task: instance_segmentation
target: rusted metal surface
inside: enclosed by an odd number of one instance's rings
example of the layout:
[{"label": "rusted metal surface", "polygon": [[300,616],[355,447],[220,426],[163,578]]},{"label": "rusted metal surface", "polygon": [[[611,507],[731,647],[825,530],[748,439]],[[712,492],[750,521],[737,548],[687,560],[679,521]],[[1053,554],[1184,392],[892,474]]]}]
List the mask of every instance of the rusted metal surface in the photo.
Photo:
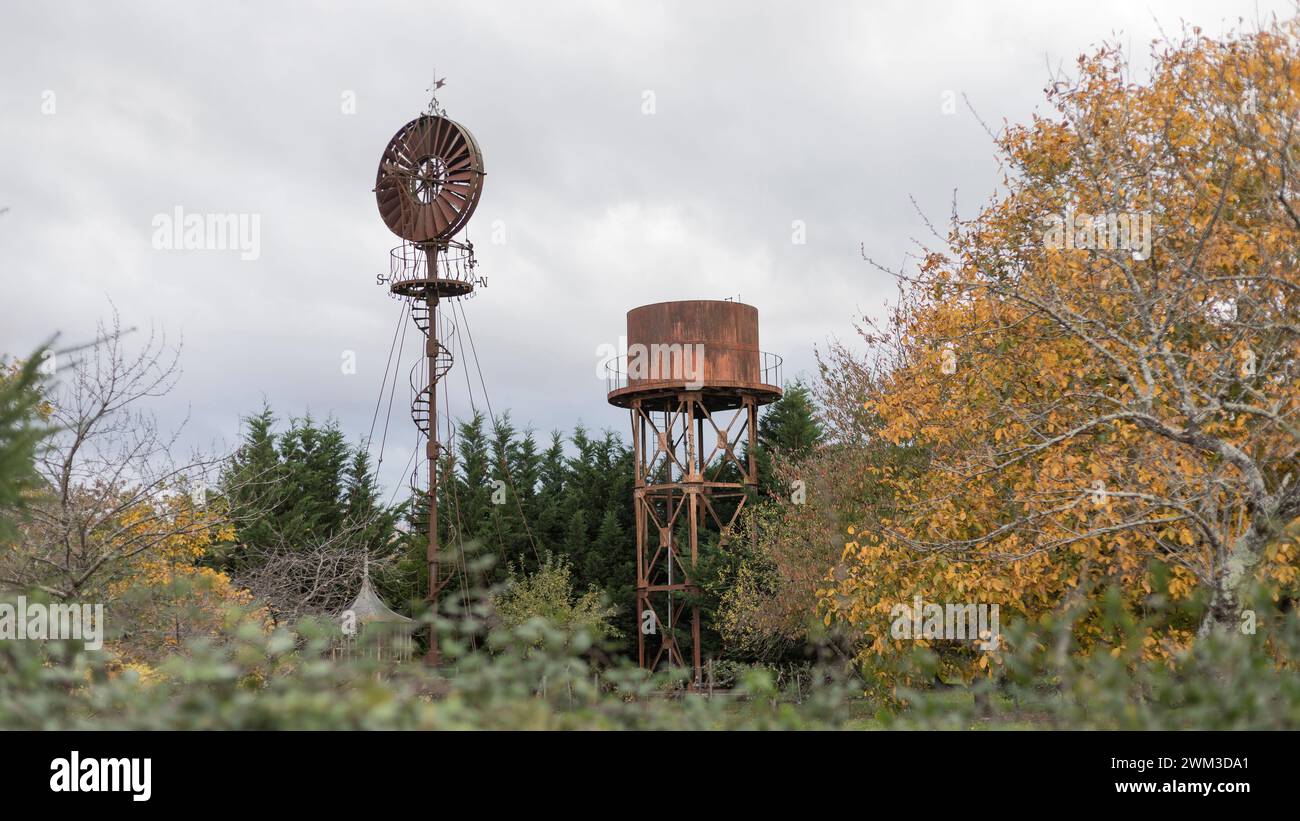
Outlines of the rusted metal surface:
[{"label": "rusted metal surface", "polygon": [[465,225],[476,207],[482,190],[484,171],[482,154],[472,134],[461,125],[443,116],[422,115],[403,126],[390,141],[381,158],[374,189],[381,217],[395,234],[413,243],[434,243],[451,237]]},{"label": "rusted metal surface", "polygon": [[752,394],[762,405],[781,397],[781,357],[760,350],[758,312],[754,306],[732,301],[698,300],[657,303],[632,309],[627,315],[627,355],[609,363],[609,402],[627,408],[635,398],[662,408],[671,406],[674,392],[684,389],[701,389],[708,395],[709,408],[718,409],[735,406],[735,397]]},{"label": "rusted metal surface", "polygon": [[390,251],[390,274],[385,278],[380,276],[380,281],[389,285],[391,292],[401,297],[421,298],[432,289],[440,298],[465,296],[473,291],[478,281],[476,273],[477,264],[472,243],[446,240],[430,243],[417,243],[405,242]]},{"label": "rusted metal surface", "polygon": [[[660,406],[665,407],[671,403],[675,392],[689,387],[684,380],[637,380],[634,385],[629,377],[629,356],[623,355],[610,360],[605,364],[605,377],[609,402],[620,407],[630,407],[632,400],[638,398],[649,401],[656,396],[661,397]],[[724,388],[730,391],[746,392],[759,398],[762,405],[780,398],[782,392],[780,387],[783,383],[783,358],[771,352],[762,351],[759,383],[711,379],[707,385],[711,388]],[[739,393],[711,393],[708,400],[712,409],[720,410],[735,406],[734,399]]]},{"label": "rusted metal surface", "polygon": [[665,379],[629,372],[625,383],[608,393],[608,401],[631,411],[636,535],[636,607],[639,665],[652,671],[666,666],[688,668],[696,688],[702,684],[699,608],[689,602],[700,592],[694,577],[702,537],[715,533],[722,548],[738,536],[735,529],[758,484],[755,450],[759,406],[781,397],[780,380],[765,366],[759,349],[757,309],[734,302],[692,301],[643,306],[628,312],[629,358],[634,345],[703,345],[703,371]]},{"label": "rusted metal surface", "polygon": [[[439,370],[438,361],[442,348],[438,340],[438,293],[431,287],[423,297],[430,314],[429,330],[426,339],[426,365],[429,383],[425,392],[419,395],[428,397],[426,415],[429,426],[426,445],[426,453],[428,477],[428,542],[426,548],[426,558],[429,578],[426,601],[432,613],[437,613],[437,598],[441,588],[439,580],[439,547],[437,491],[438,487],[438,466],[441,455],[438,430],[437,407],[437,386]],[[439,638],[436,629],[431,627],[425,663],[430,666],[438,666],[440,662]],[[436,268],[435,252],[430,251],[430,268]],[[413,418],[418,415],[413,408]],[[451,367],[448,360],[447,371]]]},{"label": "rusted metal surface", "polygon": [[[697,300],[658,303],[631,309],[627,315],[627,338],[630,351],[634,345],[702,345],[705,353],[705,380],[729,384],[756,384],[759,379],[759,349],[758,310],[753,306],[731,301]],[[632,378],[631,385],[643,381]]]}]

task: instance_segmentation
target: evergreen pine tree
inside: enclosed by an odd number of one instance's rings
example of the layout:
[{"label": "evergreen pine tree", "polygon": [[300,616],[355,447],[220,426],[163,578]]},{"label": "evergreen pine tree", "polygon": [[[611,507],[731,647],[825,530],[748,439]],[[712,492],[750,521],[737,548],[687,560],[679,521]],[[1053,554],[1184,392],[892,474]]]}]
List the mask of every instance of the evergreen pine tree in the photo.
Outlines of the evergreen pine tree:
[{"label": "evergreen pine tree", "polygon": [[775,487],[773,472],[773,455],[778,452],[788,459],[798,459],[810,453],[824,438],[824,430],[817,416],[810,389],[800,380],[786,387],[781,399],[769,406],[763,413],[758,427],[755,459],[759,475],[759,490],[765,495],[784,495],[787,489]]},{"label": "evergreen pine tree", "polygon": [[237,570],[245,564],[249,546],[266,546],[274,543],[278,535],[280,517],[283,513],[286,490],[283,483],[285,470],[276,446],[275,417],[270,407],[265,403],[259,413],[243,419],[244,429],[242,440],[225,470],[221,479],[222,492],[228,501],[236,531],[236,540],[234,544],[212,552],[210,559],[219,568],[229,572]]},{"label": "evergreen pine tree", "polygon": [[558,431],[552,431],[550,445],[542,455],[539,471],[540,485],[537,516],[535,520],[534,532],[542,552],[562,552],[566,532],[568,467],[565,459],[562,434]]}]

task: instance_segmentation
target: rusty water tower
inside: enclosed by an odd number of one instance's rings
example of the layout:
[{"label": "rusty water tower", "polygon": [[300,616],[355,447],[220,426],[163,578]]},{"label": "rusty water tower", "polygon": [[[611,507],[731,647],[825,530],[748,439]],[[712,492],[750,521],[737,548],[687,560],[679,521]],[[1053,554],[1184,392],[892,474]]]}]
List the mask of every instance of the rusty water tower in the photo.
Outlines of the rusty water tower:
[{"label": "rusty water tower", "polygon": [[712,532],[724,547],[757,485],[755,450],[759,407],[781,397],[781,357],[760,350],[757,308],[734,301],[699,300],[657,303],[632,309],[627,315],[627,353],[606,365],[608,402],[631,413],[636,541],[636,614],[639,666],[653,670],[667,666],[690,667],[697,687],[701,680],[700,613],[687,599],[699,589],[693,581],[701,536]]},{"label": "rusty water tower", "polygon": [[[426,112],[399,128],[381,155],[374,191],[382,220],[403,242],[391,251],[389,275],[379,277],[394,296],[409,302],[410,318],[426,338],[424,358],[412,369],[412,418],[426,441],[427,490],[419,486],[418,467],[412,486],[428,500],[426,559],[430,576],[426,599],[433,608],[439,591],[437,491],[440,450],[437,405],[437,383],[451,368],[454,360],[445,339],[455,326],[441,311],[446,302],[472,294],[478,281],[472,243],[453,239],[473,214],[481,193],[485,171],[480,148],[469,130],[446,117],[434,96]],[[440,657],[436,634],[431,635],[426,662],[437,665]]]}]

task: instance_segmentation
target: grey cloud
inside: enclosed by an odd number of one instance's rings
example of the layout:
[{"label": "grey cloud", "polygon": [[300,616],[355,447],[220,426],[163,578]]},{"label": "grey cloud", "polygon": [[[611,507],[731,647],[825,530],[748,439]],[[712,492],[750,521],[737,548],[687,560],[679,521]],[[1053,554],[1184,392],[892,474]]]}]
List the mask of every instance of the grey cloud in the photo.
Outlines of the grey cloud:
[{"label": "grey cloud", "polygon": [[[967,214],[993,191],[999,177],[988,136],[970,113],[941,114],[943,92],[966,92],[990,124],[1041,112],[1047,60],[1065,63],[1116,31],[1133,43],[1138,66],[1158,21],[1171,32],[1183,17],[1216,32],[1229,20],[1290,6],[1249,0],[1133,4],[1116,0],[1084,4],[907,2],[437,3],[322,4],[70,3],[12,4],[0,29],[0,185],[2,270],[0,350],[22,354],[57,329],[69,340],[87,339],[111,296],[129,324],[158,323],[185,340],[184,380],[158,411],[170,421],[192,412],[192,440],[235,439],[239,417],[267,397],[281,413],[334,413],[353,436],[368,431],[398,307],[374,281],[396,241],[379,220],[371,192],[378,155],[393,132],[423,107],[434,67],[449,79],[441,100],[480,140],[489,170],[483,201],[469,228],[490,287],[465,305],[494,406],[543,431],[577,422],[623,430],[624,415],[607,406],[595,370],[597,345],[618,340],[627,308],[663,299],[741,297],[761,310],[763,346],[786,355],[786,376],[814,373],[813,345],[849,333],[858,311],[877,311],[894,284],[859,260],[859,242],[880,260],[899,263],[925,230],[908,197],[942,220],[954,187]],[[150,247],[150,219],[178,205],[190,211],[260,214],[262,255],[252,263],[231,252],[162,252]],[[414,436],[405,408],[403,366],[383,478],[396,483]],[[468,413],[462,360],[450,378],[455,413]],[[357,352],[358,374],[339,372],[344,350]],[[791,245],[792,221],[806,223],[807,245]],[[343,92],[355,92],[356,115],[340,112]],[[45,90],[56,93],[56,114],[40,113]],[[489,242],[496,220],[506,227],[506,245]],[[640,113],[646,90],[655,94],[656,114]]]}]

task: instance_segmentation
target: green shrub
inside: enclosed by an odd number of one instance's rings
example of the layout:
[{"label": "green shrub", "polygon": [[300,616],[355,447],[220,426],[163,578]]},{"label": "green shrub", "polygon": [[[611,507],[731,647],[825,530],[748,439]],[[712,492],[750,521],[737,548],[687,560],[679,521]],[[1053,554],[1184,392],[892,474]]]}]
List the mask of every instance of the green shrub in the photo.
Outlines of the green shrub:
[{"label": "green shrub", "polygon": [[[1106,595],[1098,608],[1113,641],[1080,655],[1071,644],[1074,617],[1046,618],[1036,623],[1019,622],[1003,632],[1007,647],[991,675],[976,680],[962,698],[954,698],[952,688],[914,688],[898,692],[908,708],[880,716],[893,727],[958,728],[977,726],[1025,726],[1119,730],[1173,730],[1300,729],[1300,613],[1279,610],[1270,600],[1258,601],[1254,612],[1260,615],[1253,634],[1214,634],[1198,639],[1191,649],[1170,660],[1151,659],[1145,651],[1149,628],[1169,615],[1163,597],[1153,596],[1145,615],[1138,619],[1127,613],[1116,593]],[[933,654],[923,650],[913,655],[914,680],[931,680],[937,667]]]},{"label": "green shrub", "polygon": [[309,620],[267,633],[237,611],[230,614],[229,631],[220,641],[207,637],[191,642],[147,676],[119,667],[108,652],[87,650],[77,642],[0,641],[0,729],[620,729],[831,728],[846,721],[846,689],[830,678],[798,708],[779,696],[772,682],[751,676],[741,710],[734,701],[686,692],[673,699],[664,695],[680,677],[669,674],[652,676],[625,663],[601,670],[583,652],[596,640],[582,625],[557,626],[540,617],[484,630],[490,597],[480,592],[458,613],[429,620],[440,632],[444,661],[436,670],[416,661],[394,665],[360,657],[338,660],[330,657],[338,629],[331,623]]},{"label": "green shrub", "polygon": [[[621,635],[610,622],[618,614],[618,608],[608,603],[603,593],[594,587],[579,595],[575,590],[571,565],[568,559],[547,553],[541,567],[533,575],[522,575],[518,569],[512,567],[502,590],[490,597],[497,617],[508,627],[528,629],[529,623],[543,621],[569,635],[583,631],[590,640],[601,643]],[[541,628],[537,626],[530,629],[540,636]]]}]

